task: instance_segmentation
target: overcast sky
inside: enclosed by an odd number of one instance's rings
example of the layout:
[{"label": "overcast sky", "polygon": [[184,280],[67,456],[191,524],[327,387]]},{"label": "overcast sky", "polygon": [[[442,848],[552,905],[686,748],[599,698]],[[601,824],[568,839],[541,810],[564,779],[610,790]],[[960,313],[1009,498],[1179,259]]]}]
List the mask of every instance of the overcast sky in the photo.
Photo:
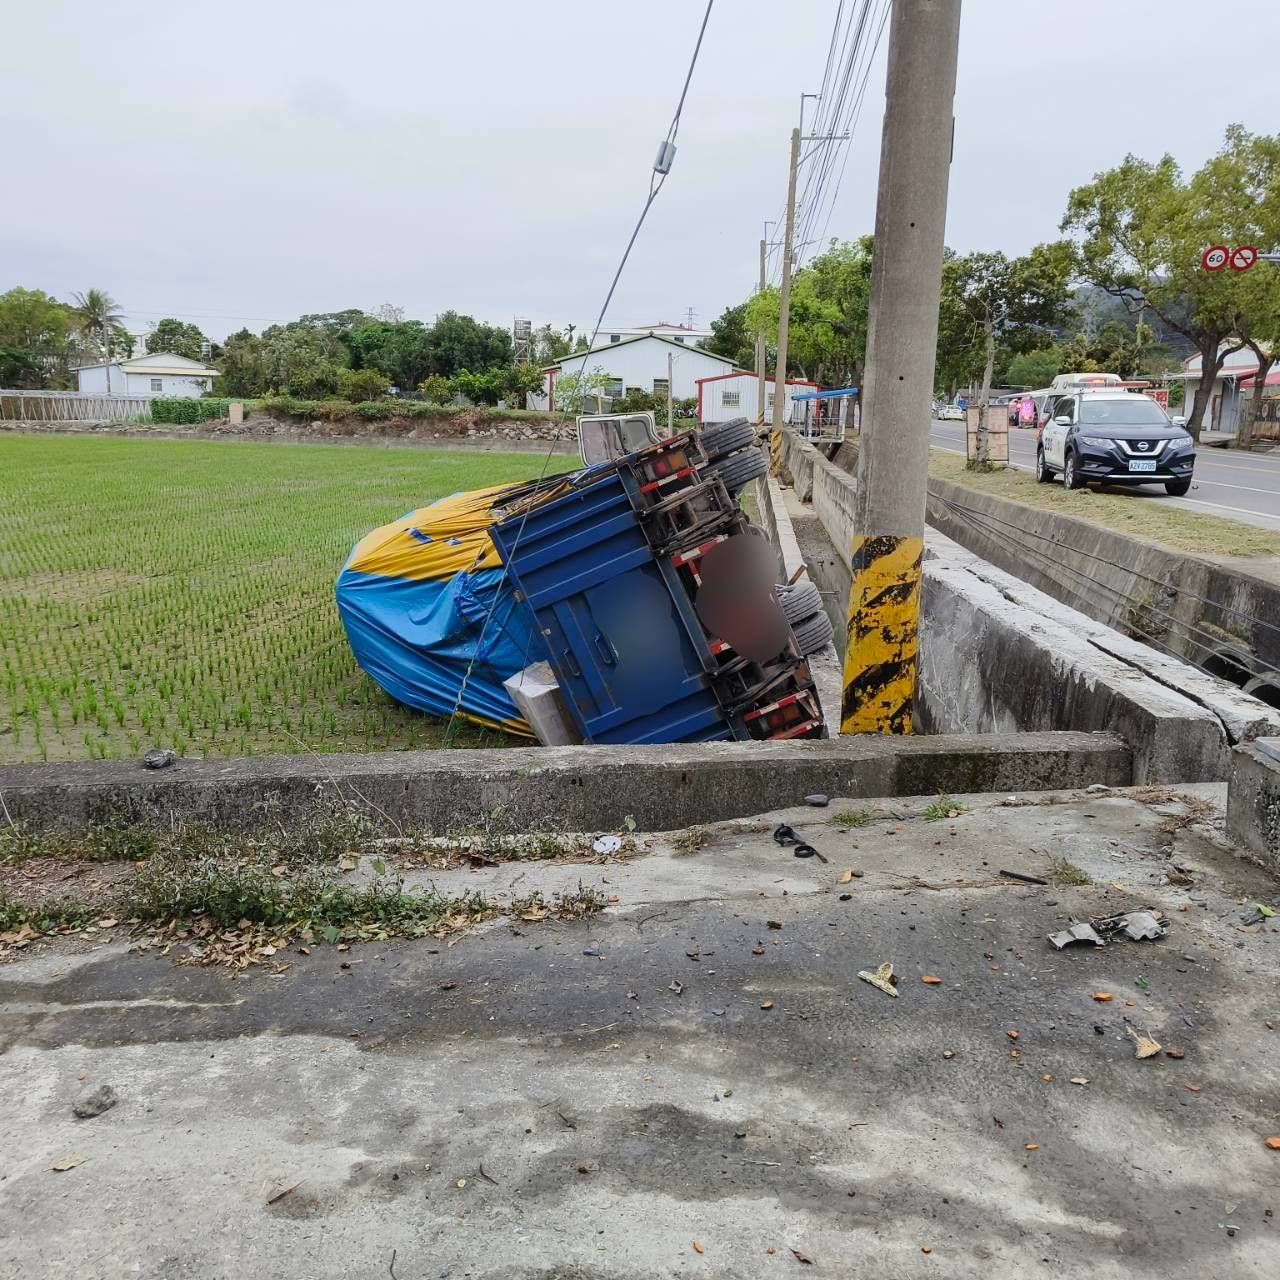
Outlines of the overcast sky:
[{"label": "overcast sky", "polygon": [[[516,314],[558,324],[591,324],[643,199],[654,154],[667,129],[703,10],[702,0],[446,0],[223,0],[217,5],[129,0],[12,2],[0,38],[0,131],[6,168],[0,227],[0,291],[19,284],[66,298],[74,289],[105,288],[127,309],[131,328],[170,314],[194,320],[212,337],[317,311],[392,302],[424,320],[450,307],[506,326]],[[1263,132],[1278,125],[1274,86],[1250,50],[1274,19],[1273,0],[1240,0],[1219,12],[1188,0],[966,0],[962,31],[947,239],[956,249],[999,248],[1015,253],[1055,235],[1069,189],[1132,152],[1152,159],[1169,150],[1190,170],[1214,150],[1231,120]],[[608,317],[618,324],[681,320],[689,306],[704,324],[752,288],[763,219],[775,217],[784,200],[787,147],[801,92],[819,88],[837,0],[717,0],[683,116],[675,167],[638,241]],[[827,234],[849,238],[872,229],[887,35],[874,68]]]}]

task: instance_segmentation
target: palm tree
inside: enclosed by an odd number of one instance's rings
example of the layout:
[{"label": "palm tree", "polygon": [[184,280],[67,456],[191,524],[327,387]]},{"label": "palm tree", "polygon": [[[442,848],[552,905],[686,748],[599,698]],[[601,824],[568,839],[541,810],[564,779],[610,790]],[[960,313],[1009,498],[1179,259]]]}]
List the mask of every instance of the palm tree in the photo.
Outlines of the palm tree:
[{"label": "palm tree", "polygon": [[91,288],[84,293],[74,293],[75,309],[81,330],[86,335],[96,340],[106,354],[107,382],[107,394],[111,393],[110,374],[115,330],[124,318],[124,314],[111,296],[105,291]]}]

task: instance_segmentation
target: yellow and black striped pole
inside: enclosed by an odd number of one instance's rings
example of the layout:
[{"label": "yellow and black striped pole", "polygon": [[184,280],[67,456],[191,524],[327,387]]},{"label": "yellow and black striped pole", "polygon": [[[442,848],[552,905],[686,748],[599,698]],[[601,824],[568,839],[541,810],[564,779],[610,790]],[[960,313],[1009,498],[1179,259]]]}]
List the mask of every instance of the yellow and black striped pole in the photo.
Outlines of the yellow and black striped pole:
[{"label": "yellow and black striped pole", "polygon": [[922,564],[930,430],[961,0],[918,0],[893,6],[878,196],[851,571],[840,733],[911,733],[918,662]]},{"label": "yellow and black striped pole", "polygon": [[856,537],[852,550],[853,577],[845,655],[841,733],[910,733],[918,653],[922,537],[880,536]]}]

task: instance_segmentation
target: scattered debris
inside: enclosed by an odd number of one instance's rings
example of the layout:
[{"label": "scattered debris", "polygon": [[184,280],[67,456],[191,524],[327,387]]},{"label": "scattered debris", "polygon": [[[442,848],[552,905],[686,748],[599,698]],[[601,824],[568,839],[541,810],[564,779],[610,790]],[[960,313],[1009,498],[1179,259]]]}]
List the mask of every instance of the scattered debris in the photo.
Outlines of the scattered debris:
[{"label": "scattered debris", "polygon": [[943,978],[933,975],[922,975],[921,982],[926,985],[933,986],[943,985]]},{"label": "scattered debris", "polygon": [[683,993],[684,985],[678,980],[672,980],[668,989],[678,996]]},{"label": "scattered debris", "polygon": [[1126,1031],[1135,1043],[1135,1058],[1144,1059],[1152,1057],[1160,1053],[1162,1047],[1156,1040],[1145,1033],[1140,1033],[1130,1024],[1126,1024]]},{"label": "scattered debris", "polygon": [[119,1101],[118,1096],[110,1084],[103,1084],[92,1090],[86,1091],[75,1100],[72,1108],[75,1116],[82,1119],[95,1117],[114,1107]]},{"label": "scattered debris", "polygon": [[1066,930],[1048,936],[1048,940],[1059,950],[1074,942],[1090,942],[1097,946],[1103,946],[1122,937],[1133,941],[1158,940],[1168,932],[1168,922],[1160,911],[1143,909],[1103,918],[1095,918],[1089,923],[1075,922]]},{"label": "scattered debris", "polygon": [[161,769],[169,767],[174,764],[177,759],[176,752],[171,749],[155,749],[144,754],[142,761],[145,768],[150,769]]},{"label": "scattered debris", "polygon": [[1150,981],[1143,975],[1138,975],[1135,979],[1135,986],[1145,993],[1150,993]]},{"label": "scattered debris", "polygon": [[838,884],[848,884],[856,877],[860,877],[862,874],[851,868],[844,871],[839,878]]},{"label": "scattered debris", "polygon": [[809,1265],[813,1265],[813,1258],[803,1251],[803,1250],[792,1248],[791,1252],[799,1263]]},{"label": "scattered debris", "polygon": [[773,833],[773,840],[782,847],[794,846],[793,852],[795,856],[800,858],[817,857],[820,862],[826,864],[829,860],[815,848],[806,842],[787,824],[779,824]]},{"label": "scattered debris", "polygon": [[1056,949],[1061,950],[1071,944],[1079,942],[1088,942],[1097,947],[1105,947],[1105,941],[1094,929],[1090,924],[1078,922],[1073,924],[1066,930],[1048,936],[1048,939]]},{"label": "scattered debris", "polygon": [[61,1158],[55,1162],[49,1167],[53,1171],[59,1172],[71,1170],[83,1164],[87,1161],[88,1157],[84,1155],[77,1154]]},{"label": "scattered debris", "polygon": [[766,1001],[761,1003],[760,1008],[763,1010],[771,1010],[774,1006],[774,1001]]},{"label": "scattered debris", "polygon": [[1094,992],[1092,998],[1095,1002],[1102,1003],[1111,1002],[1114,998],[1113,993],[1107,992]]},{"label": "scattered debris", "polygon": [[775,920],[766,920],[766,928],[773,930],[781,930],[783,927],[782,922]]},{"label": "scattered debris", "polygon": [[921,1245],[921,1252],[927,1255],[932,1253],[932,1247],[927,1245]]},{"label": "scattered debris", "polygon": [[1035,1143],[1026,1143],[1025,1146],[1025,1150],[1032,1152],[1039,1150],[1039,1145]]},{"label": "scattered debris", "polygon": [[267,1198],[266,1205],[272,1205],[283,1199],[297,1189],[301,1184],[301,1179],[300,1181],[290,1185],[276,1192]]},{"label": "scattered debris", "polygon": [[618,852],[623,846],[622,838],[613,834],[599,836],[592,844],[592,848],[595,853],[603,855],[609,855]]},{"label": "scattered debris", "polygon": [[858,977],[879,989],[886,994],[895,998],[897,997],[896,982],[893,972],[893,966],[891,962],[886,961],[873,972],[869,971],[858,971]]},{"label": "scattered debris", "polygon": [[944,1050],[942,1055],[945,1060],[949,1060],[953,1059],[955,1055],[954,1051],[950,1050]]},{"label": "scattered debris", "polygon": [[1183,1050],[1180,1048],[1172,1048],[1165,1050],[1165,1056],[1177,1060],[1183,1059],[1185,1055]]},{"label": "scattered debris", "polygon": [[1007,1037],[1011,1040],[1016,1041],[1019,1037],[1019,1032],[1015,1029],[1010,1029],[1006,1031]]},{"label": "scattered debris", "polygon": [[701,1255],[705,1253],[705,1249],[702,1243],[695,1239],[692,1242],[692,1247],[695,1253]]},{"label": "scattered debris", "polygon": [[1005,869],[1001,869],[998,874],[1002,877],[1029,884],[1046,886],[1050,883],[1048,880],[1037,876]]},{"label": "scattered debris", "polygon": [[821,793],[816,793],[804,796],[804,804],[814,807],[826,807],[829,803],[829,796]]},{"label": "scattered debris", "polygon": [[1078,1086],[1086,1086],[1089,1082],[1087,1077],[1077,1076],[1070,1079],[1071,1083]]},{"label": "scattered debris", "polygon": [[1272,1150],[1280,1151],[1280,1136],[1270,1136],[1265,1141],[1265,1146]]}]

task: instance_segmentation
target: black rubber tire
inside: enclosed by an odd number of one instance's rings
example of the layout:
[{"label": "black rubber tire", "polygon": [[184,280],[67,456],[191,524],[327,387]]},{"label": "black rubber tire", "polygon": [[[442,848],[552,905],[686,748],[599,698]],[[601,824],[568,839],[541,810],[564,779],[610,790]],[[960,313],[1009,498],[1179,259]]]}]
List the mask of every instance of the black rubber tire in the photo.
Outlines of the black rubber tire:
[{"label": "black rubber tire", "polygon": [[833,641],[834,631],[831,621],[824,612],[820,612],[792,627],[797,644],[803,654],[808,655],[820,650]]},{"label": "black rubber tire", "polygon": [[1035,473],[1037,482],[1042,483],[1049,483],[1053,478],[1053,473],[1045,461],[1043,447],[1037,447],[1036,462],[1036,469]]},{"label": "black rubber tire", "polygon": [[1063,478],[1065,487],[1069,490],[1078,490],[1083,488],[1085,483],[1077,468],[1074,452],[1068,451],[1065,456]]},{"label": "black rubber tire", "polygon": [[728,422],[716,424],[703,428],[699,433],[698,438],[709,463],[755,443],[755,426],[745,418],[737,418]]},{"label": "black rubber tire", "polygon": [[816,585],[810,581],[802,579],[793,584],[781,585],[777,588],[777,596],[789,624],[794,626],[822,609],[822,597]]},{"label": "black rubber tire", "polygon": [[708,466],[705,470],[719,476],[731,495],[736,495],[750,482],[767,473],[767,463],[763,455],[758,449],[749,448],[740,450]]},{"label": "black rubber tire", "polygon": [[1189,492],[1191,487],[1191,479],[1171,481],[1165,483],[1164,487],[1167,495],[1174,497],[1179,497],[1183,496]]}]

